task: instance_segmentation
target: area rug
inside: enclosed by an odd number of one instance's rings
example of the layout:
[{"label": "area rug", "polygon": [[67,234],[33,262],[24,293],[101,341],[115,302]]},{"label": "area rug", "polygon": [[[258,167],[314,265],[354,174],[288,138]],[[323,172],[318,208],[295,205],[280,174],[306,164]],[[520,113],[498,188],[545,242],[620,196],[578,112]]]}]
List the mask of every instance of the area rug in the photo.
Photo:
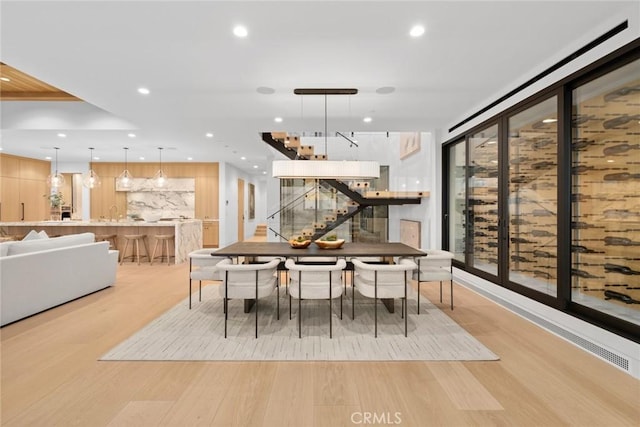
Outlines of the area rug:
[{"label": "area rug", "polygon": [[396,302],[396,313],[390,313],[378,302],[378,337],[374,338],[374,300],[356,296],[356,320],[351,320],[351,290],[343,301],[343,316],[340,320],[340,299],[334,300],[332,322],[333,338],[329,338],[329,308],[328,301],[302,300],[302,338],[298,337],[297,300],[293,300],[292,319],[289,320],[288,297],[280,294],[280,320],[276,319],[276,295],[259,301],[258,338],[255,338],[255,312],[244,313],[243,301],[229,301],[228,339],[224,339],[224,324],[223,301],[219,296],[217,285],[210,285],[203,288],[202,302],[198,302],[196,294],[191,311],[186,299],[105,354],[100,360],[183,361],[249,361],[253,360],[300,361],[401,361],[413,360],[438,361],[498,360],[498,357],[425,298],[421,298],[420,316],[416,312],[416,301],[409,298],[408,321],[408,337],[404,337],[404,320],[401,316],[400,302]]}]

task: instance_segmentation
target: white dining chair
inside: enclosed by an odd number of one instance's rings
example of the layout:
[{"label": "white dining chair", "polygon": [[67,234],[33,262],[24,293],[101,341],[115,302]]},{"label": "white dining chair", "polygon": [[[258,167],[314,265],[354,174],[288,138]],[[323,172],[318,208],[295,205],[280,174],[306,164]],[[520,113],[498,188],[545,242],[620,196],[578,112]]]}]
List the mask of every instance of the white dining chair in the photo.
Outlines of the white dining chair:
[{"label": "white dining chair", "polygon": [[325,299],[329,300],[329,333],[331,339],[332,337],[332,303],[333,299],[340,297],[340,318],[342,319],[343,308],[342,299],[343,290],[342,285],[342,273],[346,266],[346,261],[343,259],[338,259],[332,264],[303,264],[297,263],[293,259],[289,259],[285,262],[285,266],[289,272],[289,317],[291,320],[291,298],[298,298],[298,324],[299,338],[302,337],[301,331],[302,327],[302,299]]},{"label": "white dining chair", "polygon": [[189,271],[189,309],[192,309],[192,280],[199,280],[199,301],[202,301],[202,281],[216,281],[221,280],[219,273],[216,267],[217,264],[223,260],[227,259],[227,257],[214,256],[217,249],[199,249],[189,253],[188,256],[190,262]]},{"label": "white dining chair", "polygon": [[453,253],[442,250],[427,249],[422,251],[428,255],[422,257],[416,258],[417,267],[413,274],[413,279],[417,281],[418,290],[417,303],[417,313],[420,314],[420,287],[422,282],[434,282],[439,281],[440,285],[440,301],[442,304],[442,285],[443,281],[450,280],[450,307],[452,311],[454,306],[453,299],[453,280],[452,265]]},{"label": "white dining chair", "polygon": [[[409,282],[412,271],[417,268],[416,264],[409,260],[404,260],[399,264],[371,264],[363,262],[356,257],[352,262],[354,266],[354,281],[355,287],[361,295],[370,298],[374,298],[374,334],[377,339],[377,303],[378,299],[389,299],[402,298],[402,316],[405,321],[405,338],[407,335],[407,298],[410,291]],[[353,297],[352,316],[355,320],[355,293]]]},{"label": "white dining chair", "polygon": [[220,293],[223,298],[223,303],[225,318],[224,336],[227,338],[228,307],[228,300],[233,299],[254,300],[255,310],[255,337],[258,338],[258,312],[259,300],[270,296],[275,289],[278,294],[276,302],[277,317],[279,320],[279,289],[277,285],[277,270],[280,260],[274,259],[266,263],[259,264],[233,264],[230,259],[225,259],[216,265],[216,269],[220,270],[223,283],[220,288]]}]

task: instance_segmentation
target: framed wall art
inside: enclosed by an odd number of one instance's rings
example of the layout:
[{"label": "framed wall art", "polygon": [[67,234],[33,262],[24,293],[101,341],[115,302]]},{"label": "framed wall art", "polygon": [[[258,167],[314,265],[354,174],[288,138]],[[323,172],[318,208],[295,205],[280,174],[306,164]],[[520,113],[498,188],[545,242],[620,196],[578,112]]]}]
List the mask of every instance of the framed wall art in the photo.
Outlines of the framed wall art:
[{"label": "framed wall art", "polygon": [[420,150],[421,141],[420,140],[420,132],[416,132],[412,133],[400,133],[400,159],[403,159],[409,156],[414,154]]}]

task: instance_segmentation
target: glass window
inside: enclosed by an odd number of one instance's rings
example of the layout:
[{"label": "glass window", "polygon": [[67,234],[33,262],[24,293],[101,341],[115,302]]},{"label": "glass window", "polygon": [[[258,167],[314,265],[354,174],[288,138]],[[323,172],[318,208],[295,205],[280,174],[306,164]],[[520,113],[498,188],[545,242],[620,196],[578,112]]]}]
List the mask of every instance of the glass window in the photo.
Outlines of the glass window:
[{"label": "glass window", "polygon": [[449,249],[454,255],[454,259],[465,262],[465,232],[466,228],[465,213],[466,185],[465,187],[466,153],[465,141],[463,140],[449,147],[449,190],[450,188],[449,207]]},{"label": "glass window", "polygon": [[640,61],[635,61],[579,87],[573,91],[572,146],[572,301],[636,324],[640,324],[640,305],[633,302],[640,302]]},{"label": "glass window", "polygon": [[557,98],[553,97],[508,118],[509,133],[508,148],[509,160],[509,280],[556,297],[557,291],[557,158]]},{"label": "glass window", "polygon": [[470,136],[469,142],[469,158],[471,171],[468,184],[469,200],[469,226],[473,233],[473,245],[472,249],[473,259],[472,266],[497,276],[498,270],[498,179],[499,174],[497,124]]}]

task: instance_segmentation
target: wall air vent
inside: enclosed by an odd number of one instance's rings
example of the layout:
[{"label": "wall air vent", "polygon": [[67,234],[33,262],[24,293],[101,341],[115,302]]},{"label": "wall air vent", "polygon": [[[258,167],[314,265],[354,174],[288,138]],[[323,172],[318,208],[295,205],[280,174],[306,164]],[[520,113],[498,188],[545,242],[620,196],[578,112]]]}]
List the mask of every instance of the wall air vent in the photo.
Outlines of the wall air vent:
[{"label": "wall air vent", "polygon": [[611,363],[628,372],[630,371],[629,359],[621,355],[611,351],[591,341],[577,335],[524,309],[516,305],[502,299],[460,277],[453,278],[463,283],[467,287],[513,312],[547,330],[567,340],[602,359]]}]

